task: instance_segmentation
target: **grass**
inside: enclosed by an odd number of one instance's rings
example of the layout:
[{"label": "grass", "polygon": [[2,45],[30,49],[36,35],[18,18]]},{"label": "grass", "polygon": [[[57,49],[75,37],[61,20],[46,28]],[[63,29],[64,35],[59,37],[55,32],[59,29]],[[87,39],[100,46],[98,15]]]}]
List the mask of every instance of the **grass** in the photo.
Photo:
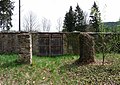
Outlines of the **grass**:
[{"label": "grass", "polygon": [[[120,54],[112,55],[106,57],[106,60],[110,62],[112,64],[106,65],[98,65],[94,64],[94,65],[77,66],[73,64],[72,63],[80,57],[78,56],[68,55],[64,56],[52,57],[41,57],[33,56],[33,63],[32,65],[28,65],[20,64],[15,63],[15,61],[18,57],[18,56],[14,54],[12,55],[0,55],[0,85],[120,85]],[[98,60],[102,60],[100,53],[99,55],[98,53],[96,59]]]}]

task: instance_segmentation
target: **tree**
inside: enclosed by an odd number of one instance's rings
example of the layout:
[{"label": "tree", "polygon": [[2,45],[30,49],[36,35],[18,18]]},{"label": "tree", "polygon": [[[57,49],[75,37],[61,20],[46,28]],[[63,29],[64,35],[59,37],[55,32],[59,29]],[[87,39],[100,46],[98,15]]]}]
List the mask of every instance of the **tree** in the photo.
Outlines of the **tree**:
[{"label": "tree", "polygon": [[88,22],[89,22],[87,18],[88,14],[87,12],[84,12],[83,15],[84,16],[83,25],[85,27],[84,30],[86,31],[87,26]]},{"label": "tree", "polygon": [[75,29],[77,31],[81,31],[81,32],[85,31],[85,27],[86,23],[85,19],[85,15],[83,11],[79,6],[78,3],[75,10],[75,20],[76,18]]},{"label": "tree", "polygon": [[38,30],[40,26],[36,16],[33,12],[30,12],[24,16],[23,25],[23,26],[25,29],[25,31],[29,32]]},{"label": "tree", "polygon": [[100,30],[101,16],[101,14],[97,5],[95,1],[91,9],[90,17],[91,19],[90,20],[90,24],[92,27],[93,28],[92,31],[99,32]]},{"label": "tree", "polygon": [[12,27],[12,23],[11,20],[12,22],[12,18],[13,12],[12,12],[14,9],[14,2],[13,2],[9,0],[0,0],[0,24],[1,30],[8,30],[6,31],[10,30],[10,28]]},{"label": "tree", "polygon": [[67,12],[65,16],[63,28],[64,28],[63,31],[71,32],[74,31],[79,31],[84,32],[87,24],[87,14],[83,12],[83,10],[79,7],[78,3],[74,12],[72,9],[72,6],[70,6],[69,12]]},{"label": "tree", "polygon": [[65,31],[70,32],[75,31],[75,24],[76,20],[75,17],[75,13],[72,8],[72,6],[70,6],[69,12],[66,13],[65,16],[63,27],[64,28],[63,31]]},{"label": "tree", "polygon": [[45,18],[43,18],[42,21],[42,27],[44,32],[49,32],[51,27],[51,21]]},{"label": "tree", "polygon": [[57,29],[59,33],[62,27],[62,20],[63,19],[59,18],[57,20],[57,25],[56,29]]},{"label": "tree", "polygon": [[120,18],[119,18],[117,27],[115,28],[116,30],[116,32],[120,32]]}]

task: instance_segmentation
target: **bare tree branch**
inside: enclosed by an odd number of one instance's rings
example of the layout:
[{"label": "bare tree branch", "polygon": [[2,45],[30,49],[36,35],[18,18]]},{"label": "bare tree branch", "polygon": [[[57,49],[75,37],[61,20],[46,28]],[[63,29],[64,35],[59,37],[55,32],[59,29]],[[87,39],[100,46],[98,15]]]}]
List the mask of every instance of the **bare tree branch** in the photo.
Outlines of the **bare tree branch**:
[{"label": "bare tree branch", "polygon": [[58,31],[59,32],[60,32],[62,25],[62,19],[60,18],[57,19],[57,24],[56,28]]},{"label": "bare tree branch", "polygon": [[42,27],[44,32],[49,32],[51,27],[51,21],[45,18],[42,18]]},{"label": "bare tree branch", "polygon": [[[23,25],[25,31],[31,32],[31,31],[40,31],[39,27],[40,28],[40,25],[36,15],[33,12],[30,12],[24,16]],[[38,30],[39,29],[39,30]]]}]

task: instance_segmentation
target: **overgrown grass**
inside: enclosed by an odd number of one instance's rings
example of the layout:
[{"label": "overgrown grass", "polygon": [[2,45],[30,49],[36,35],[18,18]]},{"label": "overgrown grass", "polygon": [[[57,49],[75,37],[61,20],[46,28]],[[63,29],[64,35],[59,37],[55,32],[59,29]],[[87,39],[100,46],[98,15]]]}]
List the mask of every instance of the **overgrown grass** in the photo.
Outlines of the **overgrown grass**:
[{"label": "overgrown grass", "polygon": [[[72,63],[79,58],[79,56],[75,56],[69,55],[71,56],[65,55],[67,56],[49,57],[41,57],[33,56],[33,64],[31,65],[17,64],[15,61],[18,57],[17,55],[0,55],[0,84],[3,85],[120,85],[120,54],[115,54],[117,55],[111,55],[106,57],[106,60],[110,62],[112,64],[104,65],[93,65],[77,66]],[[100,54],[95,55],[97,56],[96,59],[102,59]]]}]

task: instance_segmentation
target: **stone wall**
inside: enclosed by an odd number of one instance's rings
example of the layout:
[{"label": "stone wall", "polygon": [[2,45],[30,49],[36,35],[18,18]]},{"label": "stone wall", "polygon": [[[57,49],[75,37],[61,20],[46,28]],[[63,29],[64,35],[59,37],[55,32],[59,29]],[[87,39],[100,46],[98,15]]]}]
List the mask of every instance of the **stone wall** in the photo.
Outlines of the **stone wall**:
[{"label": "stone wall", "polygon": [[[21,34],[18,32],[13,32],[11,33],[0,33],[0,53],[16,53],[20,52],[18,50],[18,45],[19,47],[18,43],[18,39],[17,35]],[[78,54],[79,56],[79,41],[78,43],[79,39],[79,33],[74,33],[76,34],[72,33],[63,33],[63,54]],[[32,42],[33,54],[35,55],[39,55],[40,50],[39,46],[40,45],[39,38],[39,37],[41,33],[37,32],[35,33],[31,33],[32,35]],[[119,41],[117,45],[115,46],[118,48],[119,48],[120,48],[120,40],[120,34],[112,35],[109,33],[106,34],[106,40],[108,44],[109,42],[113,43],[114,46],[115,44],[109,40],[113,39],[115,39],[110,36],[117,36],[117,40],[116,38],[115,40]],[[100,40],[100,39],[97,33],[90,33],[90,35],[94,36],[96,45],[98,46],[97,44]],[[69,34],[75,35],[69,38],[71,39],[67,39],[67,37]],[[99,50],[96,46],[95,48],[97,52]],[[120,51],[119,49],[119,53]],[[69,40],[71,41],[68,41]]]},{"label": "stone wall", "polygon": [[18,40],[19,48],[18,46],[19,52],[19,57],[18,61],[22,63],[31,64],[32,64],[32,41],[31,34],[29,33],[21,33],[23,34],[18,34]]},{"label": "stone wall", "polygon": [[[0,54],[4,54],[2,53],[9,54],[14,53],[18,54],[19,53],[19,49],[17,48],[19,48],[18,39],[18,35],[22,33],[16,32],[6,33],[2,33],[1,31],[0,36]],[[39,49],[38,46],[39,45],[38,41],[38,37],[39,33],[33,33],[31,34],[32,38],[32,42],[33,46],[32,44],[33,52],[33,54],[38,54],[39,53]]]},{"label": "stone wall", "polygon": [[[18,54],[19,52],[18,46],[19,48],[18,37],[17,36],[22,33],[16,32],[11,32],[9,33],[0,33],[0,52],[1,54],[6,53],[8,54],[11,53],[9,54],[14,53]],[[40,51],[39,45],[40,46],[39,38],[41,35],[41,33],[36,33],[38,32],[34,33],[31,33],[32,39],[32,44],[33,54],[35,55],[39,55]],[[66,47],[67,45],[66,40],[65,42],[63,38],[63,44],[64,50],[62,47],[63,51],[63,54],[67,54],[68,52]],[[62,37],[65,38],[67,37]],[[42,34],[44,34],[43,32]],[[48,32],[47,34],[49,34]]]},{"label": "stone wall", "polygon": [[75,33],[65,33],[67,34],[62,34],[64,35],[63,40],[64,43],[63,44],[64,48],[63,46],[64,50],[64,54],[76,54],[74,55],[79,54],[79,34]]},{"label": "stone wall", "polygon": [[32,44],[33,54],[35,55],[39,54],[39,41],[38,43],[39,39],[39,33],[32,33]]},{"label": "stone wall", "polygon": [[19,33],[0,33],[0,53],[18,53],[18,41],[17,34]]}]

